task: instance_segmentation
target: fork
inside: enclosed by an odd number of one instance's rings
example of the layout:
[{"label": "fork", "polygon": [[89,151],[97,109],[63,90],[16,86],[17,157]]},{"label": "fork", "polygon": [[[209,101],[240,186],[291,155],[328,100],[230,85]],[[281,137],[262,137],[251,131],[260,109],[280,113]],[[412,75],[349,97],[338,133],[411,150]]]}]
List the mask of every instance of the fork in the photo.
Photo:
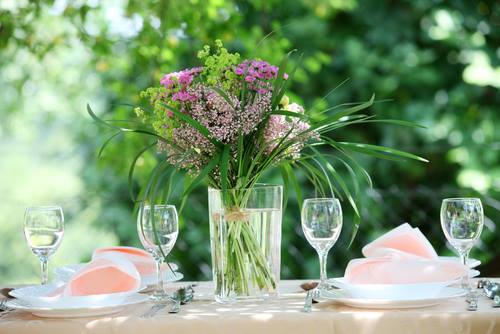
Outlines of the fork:
[{"label": "fork", "polygon": [[171,307],[169,311],[169,313],[179,313],[180,311],[181,300],[178,298],[177,297],[174,301],[174,303]]},{"label": "fork", "polygon": [[0,316],[1,317],[5,315],[11,311],[15,309],[12,308],[7,306],[7,301],[11,298],[1,298],[0,301],[0,313],[1,311]]},{"label": "fork", "polygon": [[140,318],[151,318],[155,316],[159,311],[166,307],[168,303],[162,302],[163,303],[158,303],[152,306],[150,309],[140,316]]}]

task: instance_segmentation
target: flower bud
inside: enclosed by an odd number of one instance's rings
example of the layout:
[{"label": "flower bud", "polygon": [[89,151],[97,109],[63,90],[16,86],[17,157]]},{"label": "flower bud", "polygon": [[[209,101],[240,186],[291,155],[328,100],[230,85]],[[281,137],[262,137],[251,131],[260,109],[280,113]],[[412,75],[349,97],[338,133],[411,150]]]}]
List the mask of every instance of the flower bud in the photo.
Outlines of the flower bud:
[{"label": "flower bud", "polygon": [[281,99],[279,104],[284,107],[287,107],[289,103],[289,99],[287,95],[283,95],[283,97]]}]

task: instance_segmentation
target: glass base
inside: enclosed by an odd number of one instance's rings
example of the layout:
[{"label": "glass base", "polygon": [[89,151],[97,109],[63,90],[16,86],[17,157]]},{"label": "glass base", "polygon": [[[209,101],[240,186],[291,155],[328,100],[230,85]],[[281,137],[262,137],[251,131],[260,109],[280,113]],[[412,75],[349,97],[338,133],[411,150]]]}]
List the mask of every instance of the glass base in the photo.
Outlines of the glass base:
[{"label": "glass base", "polygon": [[313,296],[314,299],[317,300],[324,298],[328,298],[328,297],[332,291],[338,290],[336,287],[330,284],[326,281],[322,283],[320,282],[318,285],[314,290],[315,290]]},{"label": "glass base", "polygon": [[273,299],[279,298],[279,294],[276,292],[271,293],[265,293],[249,295],[243,295],[231,294],[228,296],[215,295],[215,302],[222,304],[234,304],[234,303],[250,301],[257,302],[263,302],[268,300]]},{"label": "glass base", "polygon": [[148,298],[152,301],[157,302],[166,302],[171,300],[171,297],[165,292],[160,291],[156,291]]}]

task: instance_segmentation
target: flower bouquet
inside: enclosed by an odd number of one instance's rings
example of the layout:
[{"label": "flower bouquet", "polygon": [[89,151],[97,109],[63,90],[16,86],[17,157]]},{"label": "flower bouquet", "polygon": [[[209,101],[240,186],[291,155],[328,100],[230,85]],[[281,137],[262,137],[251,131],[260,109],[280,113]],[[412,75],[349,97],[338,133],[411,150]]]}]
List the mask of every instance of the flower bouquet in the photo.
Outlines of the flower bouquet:
[{"label": "flower bouquet", "polygon": [[302,195],[294,170],[299,167],[322,196],[346,198],[359,218],[358,205],[347,184],[331,161],[336,158],[357,181],[356,175],[363,175],[371,185],[369,174],[355,161],[352,153],[357,152],[391,160],[406,159],[426,160],[413,154],[380,146],[332,140],[331,133],[341,128],[356,124],[380,122],[405,126],[418,126],[412,123],[398,120],[382,120],[358,113],[374,104],[374,96],[366,102],[340,105],[312,114],[296,103],[291,103],[285,93],[297,67],[287,72],[287,64],[292,52],[285,56],[278,67],[262,60],[241,59],[239,54],[229,52],[218,39],[213,49],[206,45],[198,54],[202,66],[164,75],[158,86],[150,87],[141,93],[153,109],[138,106],[134,111],[141,121],[129,127],[119,127],[116,122],[103,121],[87,106],[89,114],[97,121],[117,131],[104,144],[101,150],[115,137],[123,133],[137,133],[152,137],[155,141],[141,150],[133,161],[129,174],[130,182],[138,159],[145,151],[155,148],[160,158],[139,195],[138,201],[158,202],[168,200],[175,173],[184,172],[190,180],[185,187],[182,196],[182,207],[190,191],[205,179],[209,187],[209,215],[216,300],[223,302],[242,297],[266,296],[276,291],[279,275],[282,198],[282,186],[260,185],[262,173],[271,168],[281,169],[285,195],[289,188],[294,188],[300,203]]}]

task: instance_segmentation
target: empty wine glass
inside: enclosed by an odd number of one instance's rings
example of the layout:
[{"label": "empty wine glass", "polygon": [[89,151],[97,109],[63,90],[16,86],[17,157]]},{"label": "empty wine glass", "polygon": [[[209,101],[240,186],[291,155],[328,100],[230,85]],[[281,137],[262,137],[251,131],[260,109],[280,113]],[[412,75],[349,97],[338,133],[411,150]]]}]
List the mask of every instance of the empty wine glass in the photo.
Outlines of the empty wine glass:
[{"label": "empty wine glass", "polygon": [[[474,198],[449,198],[443,200],[441,208],[441,225],[447,239],[452,246],[458,253],[463,264],[467,267],[469,253],[476,241],[480,237],[482,230],[484,221],[484,217],[482,205],[480,199]],[[470,290],[468,269],[462,280],[462,288]]]},{"label": "empty wine glass", "polygon": [[152,210],[150,205],[142,205],[139,211],[137,226],[139,238],[144,248],[152,255],[156,262],[157,274],[157,286],[156,291],[152,294],[151,299],[158,301],[163,301],[169,299],[164,287],[162,267],[165,258],[171,251],[177,239],[178,233],[178,218],[175,206],[171,205],[154,205]]},{"label": "empty wine glass", "polygon": [[39,258],[41,265],[41,284],[47,284],[48,280],[48,262],[49,258],[57,249],[61,243],[64,232],[64,218],[62,208],[58,206],[42,206],[38,207],[30,207],[26,209],[24,220],[24,233],[28,244],[34,254]]},{"label": "empty wine glass", "polygon": [[340,203],[338,199],[330,198],[311,198],[304,201],[301,214],[302,228],[306,238],[311,246],[317,251],[319,257],[320,267],[320,282],[317,288],[319,292],[330,289],[330,285],[326,282],[327,278],[326,268],[328,252],[336,242],[340,234],[342,226],[342,211]]}]

